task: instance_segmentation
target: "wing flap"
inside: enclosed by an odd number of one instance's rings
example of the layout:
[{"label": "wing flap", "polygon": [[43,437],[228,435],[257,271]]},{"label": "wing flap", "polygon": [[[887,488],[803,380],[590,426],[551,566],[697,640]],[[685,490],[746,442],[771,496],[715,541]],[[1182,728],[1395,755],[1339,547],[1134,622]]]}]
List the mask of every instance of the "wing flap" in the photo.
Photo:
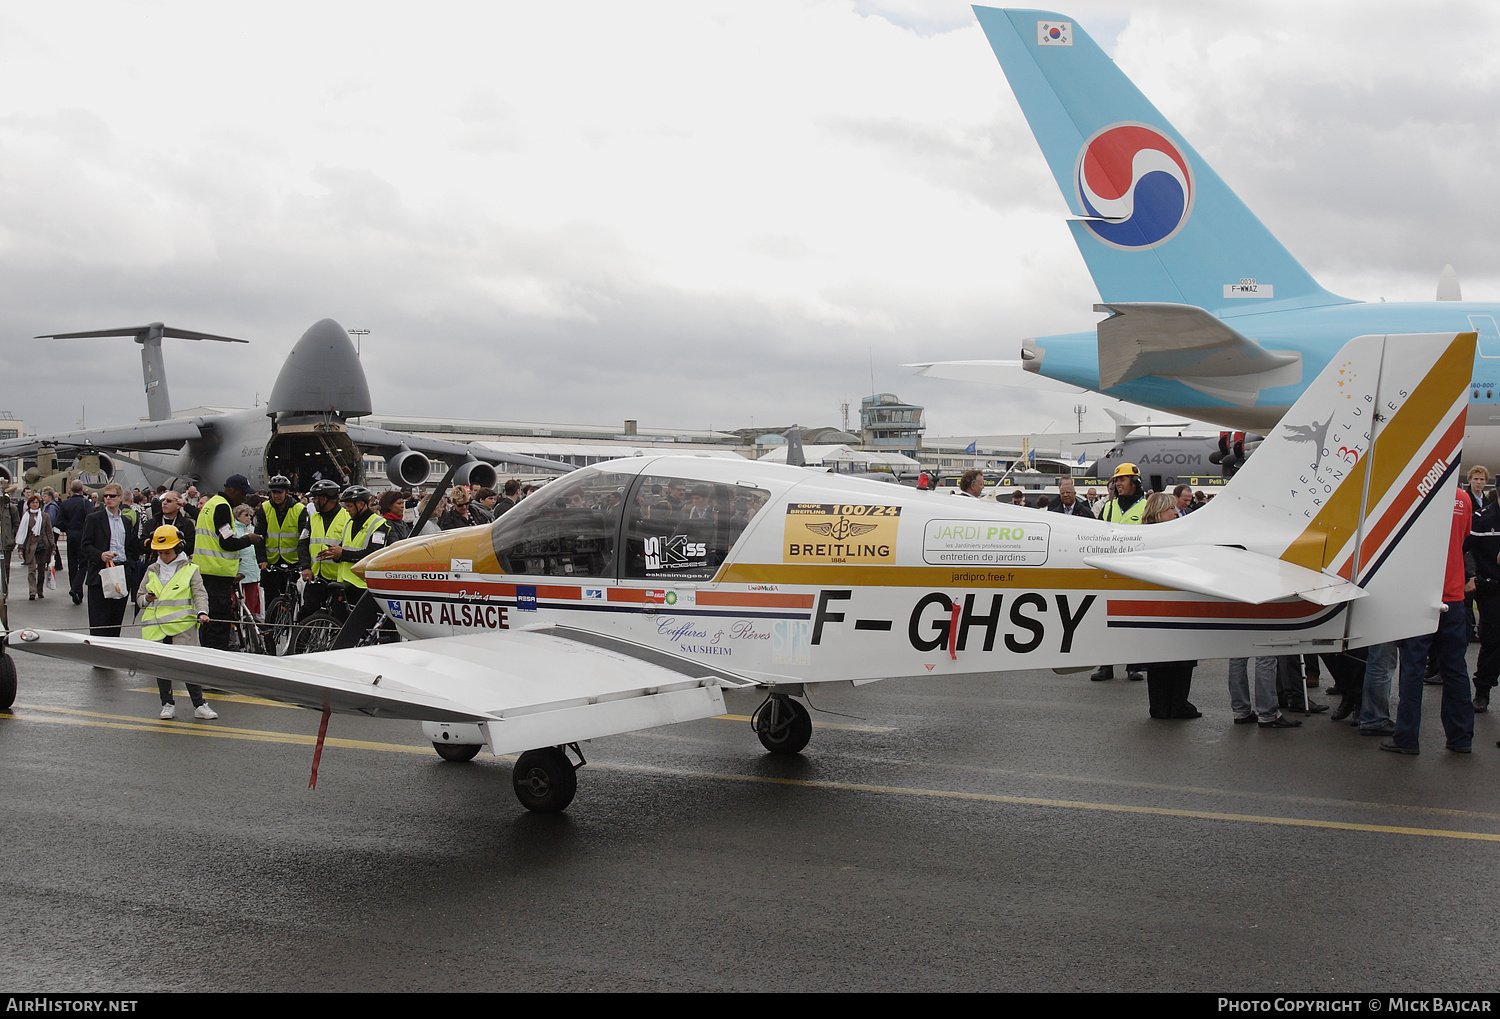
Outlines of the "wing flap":
[{"label": "wing flap", "polygon": [[355,445],[378,450],[388,455],[400,450],[409,449],[440,459],[450,460],[472,458],[494,464],[510,464],[532,466],[566,473],[575,469],[573,465],[548,459],[517,454],[498,455],[478,445],[431,438],[411,433],[391,431],[368,426],[351,424],[345,428]]},{"label": "wing flap", "polygon": [[1229,546],[1199,545],[1165,549],[1084,557],[1085,563],[1098,569],[1166,587],[1251,604],[1260,604],[1296,597],[1327,606],[1366,596],[1366,591],[1347,581],[1261,554]]}]

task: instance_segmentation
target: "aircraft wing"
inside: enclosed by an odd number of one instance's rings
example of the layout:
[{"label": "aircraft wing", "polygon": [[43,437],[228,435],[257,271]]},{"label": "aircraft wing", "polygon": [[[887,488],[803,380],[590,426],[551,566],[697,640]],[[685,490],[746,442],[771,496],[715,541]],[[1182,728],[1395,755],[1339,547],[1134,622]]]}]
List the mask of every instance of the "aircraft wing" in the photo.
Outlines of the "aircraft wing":
[{"label": "aircraft wing", "polygon": [[1114,303],[1097,305],[1094,310],[1111,314],[1097,326],[1100,383],[1102,390],[1149,375],[1172,379],[1236,403],[1251,404],[1260,390],[1301,381],[1301,354],[1295,351],[1270,351],[1202,308],[1189,305],[1158,303]]},{"label": "aircraft wing", "polygon": [[132,425],[82,430],[74,432],[27,436],[0,441],[0,457],[28,454],[43,446],[71,449],[130,450],[141,451],[178,449],[187,441],[202,438],[213,429],[212,418],[201,417],[175,418]]},{"label": "aircraft wing", "polygon": [[450,461],[472,458],[491,464],[527,465],[564,472],[576,469],[573,465],[543,458],[511,453],[500,454],[472,444],[430,438],[412,434],[365,426],[349,424],[346,431],[356,445],[378,450],[387,455],[405,449],[417,451],[438,459]]},{"label": "aircraft wing", "polygon": [[1232,546],[1190,545],[1166,549],[1085,557],[1084,563],[1108,572],[1167,587],[1256,605],[1296,597],[1322,605],[1332,605],[1366,596],[1365,590],[1343,579]]},{"label": "aircraft wing", "polygon": [[38,630],[12,631],[10,646],[42,655],[104,667],[136,670],[165,679],[202,684],[271,698],[321,710],[428,721],[480,723],[485,729],[494,754],[524,751],[724,713],[722,688],[758,685],[751,680],[622,639],[557,626],[526,630],[503,631],[339,650],[280,658],[145,641]]},{"label": "aircraft wing", "polygon": [[917,376],[1037,390],[1080,394],[1088,391],[1026,370],[1021,360],[970,360],[907,364],[902,367],[919,368]]}]

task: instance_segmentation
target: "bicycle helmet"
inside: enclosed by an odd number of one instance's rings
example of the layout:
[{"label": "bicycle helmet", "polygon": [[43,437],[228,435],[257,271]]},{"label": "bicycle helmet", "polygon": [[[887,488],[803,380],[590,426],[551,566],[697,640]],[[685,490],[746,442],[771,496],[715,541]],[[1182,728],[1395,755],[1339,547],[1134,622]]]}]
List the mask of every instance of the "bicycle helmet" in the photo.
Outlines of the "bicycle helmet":
[{"label": "bicycle helmet", "polygon": [[290,479],[283,475],[277,475],[269,479],[268,487],[270,491],[290,491],[291,487]]},{"label": "bicycle helmet", "polygon": [[314,483],[309,490],[309,494],[314,497],[320,496],[335,499],[339,497],[340,489],[336,482],[327,479],[323,479]]},{"label": "bicycle helmet", "polygon": [[373,492],[365,486],[355,484],[345,489],[339,497],[340,503],[352,503],[358,501],[364,502],[368,505],[373,503],[375,499]]}]

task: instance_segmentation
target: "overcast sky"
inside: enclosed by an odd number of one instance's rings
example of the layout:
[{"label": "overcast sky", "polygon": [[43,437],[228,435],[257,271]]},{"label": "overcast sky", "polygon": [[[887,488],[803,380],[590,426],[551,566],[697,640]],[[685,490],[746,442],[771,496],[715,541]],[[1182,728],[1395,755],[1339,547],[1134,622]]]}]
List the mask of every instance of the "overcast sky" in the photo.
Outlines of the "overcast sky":
[{"label": "overcast sky", "polygon": [[[365,330],[364,360],[377,412],[695,427],[838,423],[838,405],[879,389],[927,406],[931,435],[1074,429],[1073,398],[912,378],[902,361],[1016,356],[1021,337],[1092,328],[1097,295],[1062,219],[1068,212],[968,5],[917,0],[591,3],[255,3],[110,2],[7,5],[0,19],[0,340],[7,347],[0,405],[40,431],[117,423],[145,414],[137,348],[127,340],[30,341],[32,334],[162,322],[250,339],[252,347],[165,341],[173,404],[246,406],[265,397],[290,346],[318,318]],[[1467,299],[1500,299],[1500,212],[1487,206],[1500,162],[1500,5],[1477,3],[1087,3],[1062,11],[1095,37],[1325,287],[1356,299],[1430,300],[1443,263],[1455,264]],[[1096,397],[1084,428],[1108,428]]]}]

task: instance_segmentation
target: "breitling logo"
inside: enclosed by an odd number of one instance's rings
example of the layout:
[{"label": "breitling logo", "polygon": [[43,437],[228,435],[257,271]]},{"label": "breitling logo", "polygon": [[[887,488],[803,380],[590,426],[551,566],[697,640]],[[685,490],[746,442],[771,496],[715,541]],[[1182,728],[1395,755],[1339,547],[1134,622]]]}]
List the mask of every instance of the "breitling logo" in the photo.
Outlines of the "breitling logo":
[{"label": "breitling logo", "polygon": [[809,531],[841,541],[847,538],[861,536],[877,529],[877,524],[863,524],[852,521],[845,517],[841,516],[836,521],[820,523],[808,523],[804,525]]},{"label": "breitling logo", "polygon": [[784,561],[800,563],[863,564],[871,565],[893,563],[900,516],[900,506],[848,504],[795,504],[788,504],[784,535]]}]

